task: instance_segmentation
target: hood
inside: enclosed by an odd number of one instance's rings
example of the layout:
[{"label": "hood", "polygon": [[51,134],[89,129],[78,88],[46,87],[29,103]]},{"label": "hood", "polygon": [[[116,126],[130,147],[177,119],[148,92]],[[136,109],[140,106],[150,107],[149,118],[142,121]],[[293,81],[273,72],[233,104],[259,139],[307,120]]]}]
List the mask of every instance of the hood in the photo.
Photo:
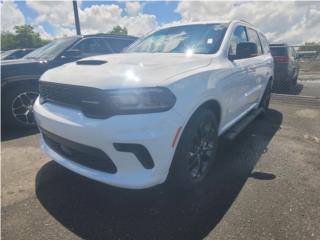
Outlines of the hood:
[{"label": "hood", "polygon": [[85,86],[106,89],[134,87],[160,86],[167,80],[179,74],[187,72],[202,67],[207,66],[211,60],[210,56],[202,55],[197,55],[187,56],[184,54],[158,53],[128,53],[124,54],[116,54],[99,56],[83,59],[77,62],[72,63],[47,71],[41,78],[41,80],[59,83]]}]

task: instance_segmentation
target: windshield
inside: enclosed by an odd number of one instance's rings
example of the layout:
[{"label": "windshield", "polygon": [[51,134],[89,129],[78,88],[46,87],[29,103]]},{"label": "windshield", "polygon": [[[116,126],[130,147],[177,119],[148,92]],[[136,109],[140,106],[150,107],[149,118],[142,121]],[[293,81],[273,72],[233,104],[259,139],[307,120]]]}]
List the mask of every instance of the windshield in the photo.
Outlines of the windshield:
[{"label": "windshield", "polygon": [[128,48],[126,52],[132,52],[163,53],[184,53],[207,54],[211,54],[216,52],[219,48],[225,32],[227,28],[227,24],[194,24],[196,25],[191,25],[172,27],[160,30],[155,32],[150,35],[143,38],[139,40]]},{"label": "windshield", "polygon": [[59,39],[55,40],[42,47],[37,49],[30,53],[25,56],[24,58],[28,58],[41,59],[47,60],[52,59],[56,57],[60,54],[68,47],[74,43],[78,38],[79,37],[69,37],[71,38],[67,38]]},{"label": "windshield", "polygon": [[1,54],[1,60],[3,60],[9,56],[17,50],[9,50],[7,51],[6,51],[2,53]]}]

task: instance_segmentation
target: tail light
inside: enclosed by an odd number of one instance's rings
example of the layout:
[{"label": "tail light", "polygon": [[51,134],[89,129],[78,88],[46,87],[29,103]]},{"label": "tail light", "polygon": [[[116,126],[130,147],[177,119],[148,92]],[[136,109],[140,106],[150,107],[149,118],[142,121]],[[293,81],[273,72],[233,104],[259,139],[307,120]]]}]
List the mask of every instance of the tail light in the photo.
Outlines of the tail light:
[{"label": "tail light", "polygon": [[280,63],[288,63],[289,59],[287,56],[274,56],[274,58],[275,62]]}]

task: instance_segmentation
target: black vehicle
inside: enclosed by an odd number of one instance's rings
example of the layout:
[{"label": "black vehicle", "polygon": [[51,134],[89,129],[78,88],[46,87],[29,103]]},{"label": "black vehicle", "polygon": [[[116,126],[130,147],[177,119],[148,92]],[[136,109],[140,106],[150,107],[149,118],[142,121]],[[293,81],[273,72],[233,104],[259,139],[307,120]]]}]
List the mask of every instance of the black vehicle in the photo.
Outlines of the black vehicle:
[{"label": "black vehicle", "polygon": [[98,34],[96,35],[76,36],[54,40],[46,45],[33,51],[21,59],[4,61],[1,62],[1,81],[2,97],[1,101],[2,121],[6,126],[22,127],[35,126],[35,121],[33,116],[32,105],[38,95],[38,80],[43,73],[49,69],[86,57],[103,54],[118,53],[135,41],[138,38],[130,36],[105,34]]},{"label": "black vehicle", "polygon": [[34,50],[33,48],[27,48],[23,49],[15,49],[9,50],[2,52],[1,53],[1,60],[4,60],[17,59],[21,58],[28,54]]},{"label": "black vehicle", "polygon": [[294,48],[285,44],[270,44],[271,53],[274,59],[274,73],[273,90],[282,90],[289,91],[295,88],[296,86],[299,73],[299,58],[297,53]]}]

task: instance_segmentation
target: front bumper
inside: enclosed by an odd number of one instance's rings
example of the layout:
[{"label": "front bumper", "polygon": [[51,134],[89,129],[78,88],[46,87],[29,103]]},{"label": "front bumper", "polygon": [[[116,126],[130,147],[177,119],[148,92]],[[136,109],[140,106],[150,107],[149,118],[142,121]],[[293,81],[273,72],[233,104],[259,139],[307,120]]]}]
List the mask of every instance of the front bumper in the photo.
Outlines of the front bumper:
[{"label": "front bumper", "polygon": [[[39,128],[74,142],[101,150],[106,153],[113,162],[117,170],[115,173],[109,173],[88,167],[72,160],[60,154],[47,144],[44,140],[42,135],[40,142],[41,148],[52,158],[57,162],[70,170],[94,180],[119,187],[137,189],[149,187],[163,183],[167,177],[176,146],[172,147],[172,143],[178,128],[182,126],[183,120],[179,114],[172,110],[160,113],[128,115],[122,115],[116,116],[106,119],[94,119],[84,116],[80,111],[62,106],[49,103],[41,105],[38,98],[34,105],[35,117]],[[136,144],[144,146],[150,154],[154,163],[151,169],[142,165],[135,154],[128,152],[116,150],[114,143]]]}]

